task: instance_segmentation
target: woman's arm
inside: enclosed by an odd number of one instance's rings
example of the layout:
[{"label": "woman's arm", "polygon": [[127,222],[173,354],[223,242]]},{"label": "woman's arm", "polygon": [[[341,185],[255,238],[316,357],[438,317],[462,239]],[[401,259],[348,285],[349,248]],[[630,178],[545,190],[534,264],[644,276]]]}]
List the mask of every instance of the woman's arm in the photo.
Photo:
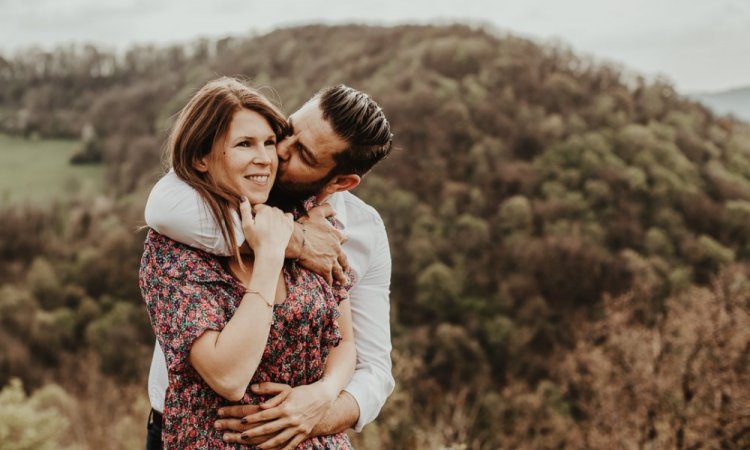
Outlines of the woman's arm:
[{"label": "woman's arm", "polygon": [[262,205],[257,206],[257,213],[254,218],[248,201],[244,201],[241,205],[243,228],[248,241],[255,253],[255,262],[246,293],[232,318],[221,331],[207,331],[194,341],[189,357],[190,363],[211,388],[228,400],[237,401],[242,398],[259,364],[265,348],[273,315],[273,308],[284,258],[284,251],[292,230],[292,217],[279,210]]},{"label": "woman's arm", "polygon": [[317,383],[325,387],[325,390],[328,395],[328,407],[337,398],[339,394],[349,382],[355,369],[356,361],[356,353],[352,322],[351,305],[348,299],[339,303],[340,316],[338,319],[338,323],[342,339],[336,347],[331,348],[327,361],[323,376]]}]

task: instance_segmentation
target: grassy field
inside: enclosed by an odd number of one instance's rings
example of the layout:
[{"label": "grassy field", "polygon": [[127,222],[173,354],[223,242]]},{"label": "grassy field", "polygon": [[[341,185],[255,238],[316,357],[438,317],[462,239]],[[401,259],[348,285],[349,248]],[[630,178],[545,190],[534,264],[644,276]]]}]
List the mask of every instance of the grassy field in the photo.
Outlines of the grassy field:
[{"label": "grassy field", "polygon": [[0,203],[45,203],[75,195],[88,195],[101,192],[103,185],[103,167],[99,165],[74,166],[67,163],[78,146],[78,141],[67,140],[24,139],[0,134]]}]

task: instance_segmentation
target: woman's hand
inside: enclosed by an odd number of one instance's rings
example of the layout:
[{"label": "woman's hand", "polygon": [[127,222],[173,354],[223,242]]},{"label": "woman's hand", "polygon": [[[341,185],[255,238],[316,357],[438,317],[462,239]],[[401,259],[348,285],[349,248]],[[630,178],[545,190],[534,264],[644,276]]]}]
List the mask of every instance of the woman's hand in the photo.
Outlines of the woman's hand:
[{"label": "woman's hand", "polygon": [[288,244],[294,227],[293,216],[276,208],[261,204],[255,205],[255,212],[247,199],[243,198],[240,207],[243,232],[248,243],[256,255],[266,252],[283,255]]}]

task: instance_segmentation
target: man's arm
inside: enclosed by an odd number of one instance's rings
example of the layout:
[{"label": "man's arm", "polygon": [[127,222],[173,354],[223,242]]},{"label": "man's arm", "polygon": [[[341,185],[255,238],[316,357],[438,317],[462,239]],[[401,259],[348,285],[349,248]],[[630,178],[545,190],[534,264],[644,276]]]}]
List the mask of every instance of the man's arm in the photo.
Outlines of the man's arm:
[{"label": "man's arm", "polygon": [[[266,422],[248,422],[264,411],[259,405],[237,405],[219,408],[218,415],[223,418],[215,421],[215,430],[224,431],[223,438],[225,442],[260,446],[261,449],[282,433],[284,429],[265,434],[262,430]],[[309,436],[321,436],[343,432],[355,426],[359,416],[359,406],[353,396],[346,391],[342,391],[312,431]],[[285,393],[289,394],[291,387],[274,383],[264,383],[259,386],[253,386],[253,393],[260,395],[276,396]]]},{"label": "man's arm", "polygon": [[[234,254],[209,208],[199,193],[173,171],[169,171],[155,185],[150,192],[145,209],[145,221],[149,227],[171,239],[216,255],[229,256]],[[341,250],[341,243],[344,239],[343,234],[328,222],[327,217],[334,215],[333,209],[328,204],[312,209],[302,223],[295,223],[295,228],[285,254],[286,258],[298,258],[301,264],[310,270],[319,273],[332,283],[332,276],[340,280],[345,269],[345,258]],[[245,240],[239,215],[235,211],[232,215],[236,242],[240,246]]]},{"label": "man's arm", "polygon": [[[216,255],[229,256],[234,254],[234,249],[231,249],[224,238],[220,227],[211,213],[210,209],[198,192],[178,176],[174,171],[170,171],[161,178],[154,186],[149,194],[144,213],[146,224],[159,233],[184,244]],[[234,222],[235,238],[238,245],[242,244],[245,240],[239,216],[236,212],[233,216]]]},{"label": "man's arm", "polygon": [[361,431],[364,426],[376,418],[385,402],[395,387],[395,381],[392,375],[390,319],[390,304],[389,300],[391,272],[391,256],[386,231],[382,221],[378,218],[372,234],[373,240],[370,264],[363,276],[350,291],[354,332],[357,355],[357,364],[352,379],[345,389],[355,400],[359,409],[358,419],[354,427],[354,431]]},{"label": "man's arm", "polygon": [[353,396],[346,391],[342,391],[327,412],[323,418],[313,429],[311,436],[317,436],[328,435],[342,432],[355,427],[359,417],[359,406]]}]

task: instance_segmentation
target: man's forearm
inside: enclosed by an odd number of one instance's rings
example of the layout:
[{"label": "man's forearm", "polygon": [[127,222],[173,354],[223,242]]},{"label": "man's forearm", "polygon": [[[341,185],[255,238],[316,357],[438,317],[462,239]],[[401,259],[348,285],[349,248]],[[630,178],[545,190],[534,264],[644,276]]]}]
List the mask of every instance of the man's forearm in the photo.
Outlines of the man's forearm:
[{"label": "man's forearm", "polygon": [[359,419],[359,406],[353,396],[346,391],[342,391],[329,409],[323,418],[313,429],[311,436],[317,436],[328,435],[338,433],[354,427]]},{"label": "man's forearm", "polygon": [[289,241],[288,245],[285,251],[285,257],[291,259],[296,259],[301,256],[303,243],[305,238],[303,229],[303,225],[298,222],[294,222],[294,229]]}]

